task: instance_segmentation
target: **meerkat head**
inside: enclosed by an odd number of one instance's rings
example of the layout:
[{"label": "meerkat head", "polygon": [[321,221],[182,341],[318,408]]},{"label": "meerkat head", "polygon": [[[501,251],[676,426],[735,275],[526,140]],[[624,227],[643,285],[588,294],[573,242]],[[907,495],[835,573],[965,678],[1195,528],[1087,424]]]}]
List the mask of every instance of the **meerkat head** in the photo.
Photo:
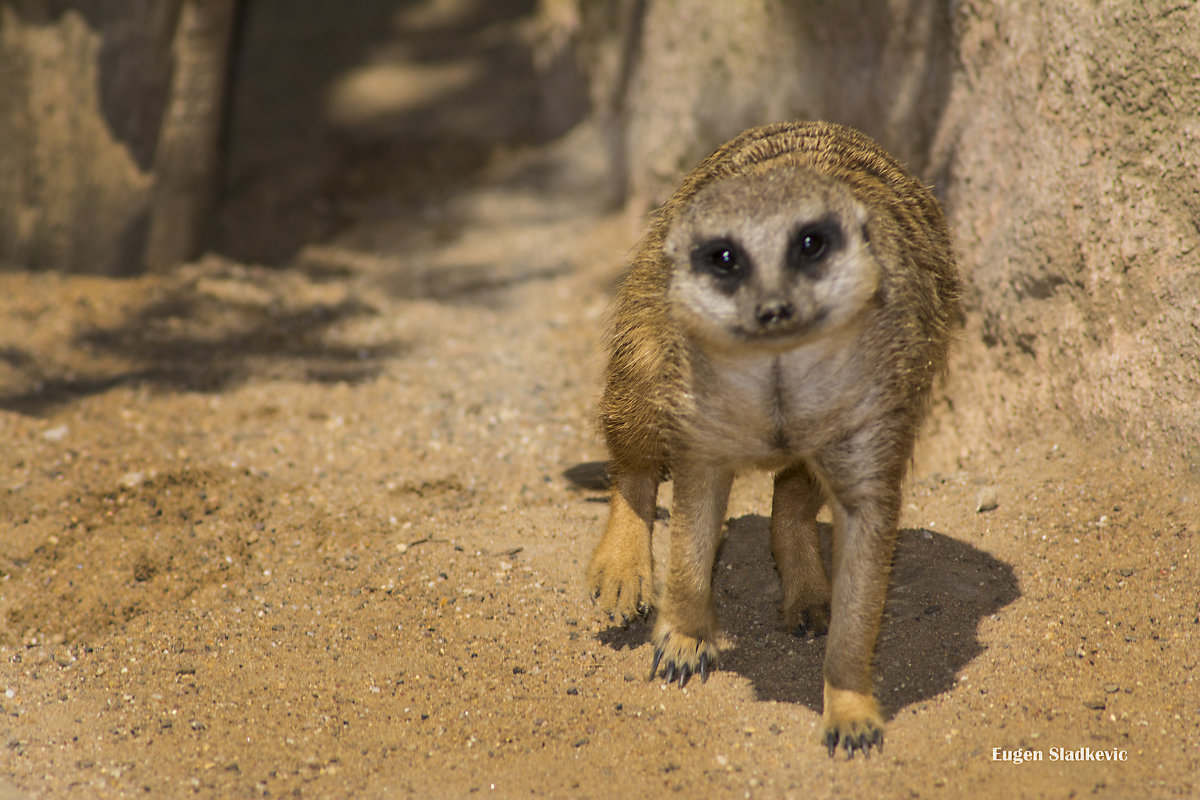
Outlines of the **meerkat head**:
[{"label": "meerkat head", "polygon": [[867,209],[840,183],[801,167],[781,166],[713,181],[690,198],[669,223],[663,250],[672,267],[668,297],[674,315],[687,332],[714,345],[736,347],[747,345],[786,349],[847,327],[873,303],[880,282],[880,267],[868,247]]}]

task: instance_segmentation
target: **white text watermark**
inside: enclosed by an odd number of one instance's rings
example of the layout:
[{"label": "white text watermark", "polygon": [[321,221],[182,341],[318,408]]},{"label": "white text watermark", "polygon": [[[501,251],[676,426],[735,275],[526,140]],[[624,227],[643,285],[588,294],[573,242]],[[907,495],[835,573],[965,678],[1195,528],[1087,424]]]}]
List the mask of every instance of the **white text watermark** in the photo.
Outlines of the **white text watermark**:
[{"label": "white text watermark", "polygon": [[1128,751],[1116,748],[1098,750],[1088,747],[1069,748],[1061,747],[1051,747],[1047,750],[1035,749],[1010,749],[995,747],[991,751],[991,761],[1010,762],[1015,765],[1031,762],[1049,761],[1054,762],[1111,762],[1116,761],[1123,762],[1128,760]]}]

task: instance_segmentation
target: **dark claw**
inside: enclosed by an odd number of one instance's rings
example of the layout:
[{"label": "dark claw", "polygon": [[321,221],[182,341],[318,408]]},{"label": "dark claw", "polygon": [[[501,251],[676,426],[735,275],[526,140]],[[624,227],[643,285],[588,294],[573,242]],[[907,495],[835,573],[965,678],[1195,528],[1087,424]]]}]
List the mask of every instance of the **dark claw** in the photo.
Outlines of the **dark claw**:
[{"label": "dark claw", "polygon": [[701,653],[699,660],[699,672],[702,682],[706,682],[708,678],[709,661],[707,653]]},{"label": "dark claw", "polygon": [[679,669],[678,684],[681,689],[685,687],[693,673],[689,665],[680,665]]},{"label": "dark claw", "polygon": [[830,757],[835,755],[839,742],[844,750],[848,759],[852,759],[857,751],[862,751],[864,758],[870,758],[871,747],[876,747],[882,753],[883,739],[882,730],[877,729],[871,732],[864,732],[854,736],[840,737],[837,731],[830,731],[826,733],[824,742]]},{"label": "dark claw", "polygon": [[675,681],[675,671],[676,667],[675,663],[672,661],[667,663],[664,668],[663,675],[664,680],[668,683]]},{"label": "dark claw", "polygon": [[844,747],[847,756],[847,760],[853,759],[856,749],[862,749],[862,735],[856,737],[844,737],[843,742]]},{"label": "dark claw", "polygon": [[876,729],[872,731],[864,732],[857,737],[855,744],[857,748],[863,752],[865,758],[869,758],[872,746],[882,751],[882,730]]},{"label": "dark claw", "polygon": [[653,657],[651,670],[647,680],[649,681],[653,680],[656,676],[659,664],[663,655],[663,650],[656,647]]}]

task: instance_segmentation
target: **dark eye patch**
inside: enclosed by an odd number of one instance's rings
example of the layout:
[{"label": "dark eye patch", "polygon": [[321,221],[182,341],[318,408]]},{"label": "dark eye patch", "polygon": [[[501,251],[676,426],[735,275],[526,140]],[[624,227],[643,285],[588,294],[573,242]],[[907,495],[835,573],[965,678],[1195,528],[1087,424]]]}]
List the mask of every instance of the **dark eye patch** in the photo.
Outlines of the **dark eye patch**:
[{"label": "dark eye patch", "polygon": [[750,263],[738,247],[727,239],[715,239],[700,244],[691,252],[691,266],[696,272],[708,275],[715,279],[719,287],[731,292],[743,281],[750,271]]},{"label": "dark eye patch", "polygon": [[842,232],[836,222],[825,220],[801,226],[793,233],[789,242],[787,257],[787,264],[794,269],[807,272],[811,272],[818,268],[842,243]]}]

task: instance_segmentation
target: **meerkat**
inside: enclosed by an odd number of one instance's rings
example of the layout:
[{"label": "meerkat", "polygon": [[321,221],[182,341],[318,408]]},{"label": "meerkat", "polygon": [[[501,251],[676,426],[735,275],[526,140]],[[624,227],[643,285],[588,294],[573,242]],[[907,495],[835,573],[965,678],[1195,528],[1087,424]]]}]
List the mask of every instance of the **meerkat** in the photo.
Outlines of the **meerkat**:
[{"label": "meerkat", "polygon": [[[718,629],[712,591],[712,574],[732,480],[740,470],[758,468],[775,473],[769,542],[782,585],[781,610],[785,626],[814,635],[826,635],[822,739],[830,754],[882,747],[883,718],[873,694],[872,660],[883,611],[900,510],[902,484],[934,380],[945,367],[952,331],[960,317],[959,281],[943,214],[929,191],[873,140],[852,128],[823,122],[795,122],[748,129],[701,162],[656,214],[617,290],[608,339],[608,362],[598,418],[610,455],[611,497],[608,524],[587,568],[588,587],[602,608],[628,621],[657,606],[651,674],[683,685],[696,673],[705,681],[718,662]],[[668,573],[656,599],[651,539],[659,484],[669,476],[674,482]],[[816,516],[828,504],[833,520],[831,576],[822,562]]]}]

